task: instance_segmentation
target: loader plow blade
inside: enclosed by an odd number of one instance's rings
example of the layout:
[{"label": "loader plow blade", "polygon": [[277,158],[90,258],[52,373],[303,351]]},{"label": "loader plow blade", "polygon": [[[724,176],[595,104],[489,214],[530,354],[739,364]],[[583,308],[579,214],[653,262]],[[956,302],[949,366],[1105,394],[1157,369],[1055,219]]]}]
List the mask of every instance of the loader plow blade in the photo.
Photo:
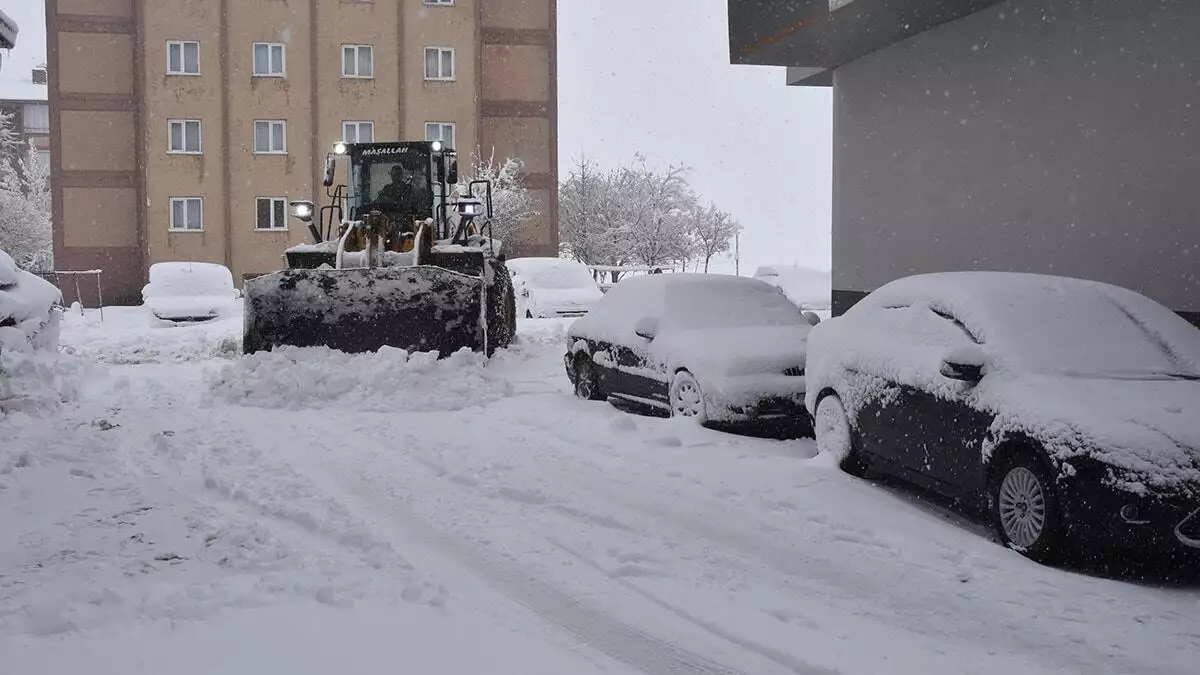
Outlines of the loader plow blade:
[{"label": "loader plow blade", "polygon": [[[247,354],[285,345],[302,347],[323,346],[351,353],[374,351],[385,345],[412,351],[438,351],[443,358],[464,347],[480,352],[484,347],[481,310],[484,300],[484,279],[433,266],[409,266],[362,269],[288,269],[255,278],[244,283],[245,315],[243,350]],[[492,349],[505,345],[489,345]]]}]

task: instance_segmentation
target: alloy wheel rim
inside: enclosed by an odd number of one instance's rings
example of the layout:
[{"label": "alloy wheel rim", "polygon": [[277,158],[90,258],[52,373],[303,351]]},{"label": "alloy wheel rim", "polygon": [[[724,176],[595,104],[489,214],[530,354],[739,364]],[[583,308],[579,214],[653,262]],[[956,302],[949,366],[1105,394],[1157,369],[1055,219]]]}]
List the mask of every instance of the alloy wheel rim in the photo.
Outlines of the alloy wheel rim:
[{"label": "alloy wheel rim", "polygon": [[837,400],[831,397],[826,397],[818,407],[815,434],[818,446],[818,452],[829,452],[840,458],[844,457],[850,451],[850,443],[849,428],[844,410]]},{"label": "alloy wheel rim", "polygon": [[687,417],[695,417],[700,415],[700,408],[702,403],[700,393],[697,387],[691,381],[685,381],[680,383],[676,390],[676,397],[675,410],[679,415]]},{"label": "alloy wheel rim", "polygon": [[1041,483],[1033,472],[1024,467],[1017,467],[1008,473],[1003,480],[998,496],[1001,523],[1010,541],[1020,547],[1030,547],[1039,540],[1045,528],[1047,512],[1045,492]]},{"label": "alloy wheel rim", "polygon": [[575,389],[577,397],[586,399],[590,399],[592,394],[592,388],[591,371],[589,367],[585,366],[581,366],[578,371]]}]

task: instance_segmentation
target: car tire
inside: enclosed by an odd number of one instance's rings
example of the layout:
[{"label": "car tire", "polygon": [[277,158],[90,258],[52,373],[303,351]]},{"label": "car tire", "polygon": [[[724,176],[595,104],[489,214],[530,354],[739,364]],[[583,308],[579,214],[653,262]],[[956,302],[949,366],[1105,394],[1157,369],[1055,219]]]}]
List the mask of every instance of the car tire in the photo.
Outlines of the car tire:
[{"label": "car tire", "polygon": [[680,417],[693,418],[702,424],[708,422],[707,406],[700,386],[693,375],[684,369],[676,373],[672,380],[669,390],[670,417]]},{"label": "car tire", "polygon": [[1057,563],[1066,557],[1068,546],[1064,531],[1061,512],[1050,471],[1043,460],[1030,450],[1005,455],[996,466],[989,486],[993,523],[1002,543],[1035,561],[1045,564]]},{"label": "car tire", "polygon": [[818,454],[831,453],[838,457],[839,467],[843,472],[856,477],[863,477],[869,468],[869,462],[855,446],[855,440],[848,413],[839,397],[835,394],[827,394],[819,400],[812,420],[814,437],[817,445]]},{"label": "car tire", "polygon": [[603,400],[604,397],[600,390],[599,382],[594,364],[589,356],[581,355],[575,360],[575,373],[574,392],[576,397],[585,400]]}]

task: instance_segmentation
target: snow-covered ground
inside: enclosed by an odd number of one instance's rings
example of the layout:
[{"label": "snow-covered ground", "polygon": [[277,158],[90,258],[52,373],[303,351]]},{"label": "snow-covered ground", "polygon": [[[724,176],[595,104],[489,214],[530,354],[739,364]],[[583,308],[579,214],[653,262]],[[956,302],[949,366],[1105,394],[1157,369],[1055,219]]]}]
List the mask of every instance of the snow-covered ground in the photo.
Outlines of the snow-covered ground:
[{"label": "snow-covered ground", "polygon": [[747,439],[573,399],[561,365],[566,321],[524,321],[517,344],[488,363],[471,354],[438,362],[394,351],[352,357],[316,349],[243,357],[237,349],[242,320],[166,328],[138,309],[106,308],[103,324],[94,311],[64,316],[64,355],[36,373],[57,373],[71,400],[56,409],[40,403],[0,418],[0,670],[4,675],[266,673],[754,674],[962,673],[1195,673],[1200,644],[1200,592],[1190,587],[1155,587],[1042,567],[993,543],[980,528],[910,495],[844,476],[808,442]]}]

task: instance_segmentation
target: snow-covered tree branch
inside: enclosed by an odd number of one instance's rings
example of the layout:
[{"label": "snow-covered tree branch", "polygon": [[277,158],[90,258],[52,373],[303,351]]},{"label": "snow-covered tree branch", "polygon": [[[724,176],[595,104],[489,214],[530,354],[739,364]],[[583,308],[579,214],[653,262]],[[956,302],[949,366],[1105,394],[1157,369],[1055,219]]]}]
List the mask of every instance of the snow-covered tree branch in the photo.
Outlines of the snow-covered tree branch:
[{"label": "snow-covered tree branch", "polygon": [[[529,194],[523,179],[524,164],[520,159],[510,157],[497,162],[494,151],[485,159],[478,148],[473,158],[472,176],[467,180],[487,180],[492,182],[492,194],[493,216],[491,224],[494,236],[509,245],[527,242],[529,236],[525,229],[526,222],[539,215],[536,200]],[[476,194],[482,199],[487,199],[485,194]],[[466,185],[462,187],[465,194]]]},{"label": "snow-covered tree branch", "polygon": [[[698,198],[686,180],[688,169],[682,166],[670,166],[661,171],[648,168],[645,157],[637,154],[633,165],[604,171],[587,158],[579,158],[560,187],[560,246],[562,254],[591,265],[640,265],[684,268],[693,257],[703,260],[706,273],[712,257],[729,249],[732,239],[740,228],[730,215],[713,206],[701,207]],[[614,272],[612,281],[619,281],[619,275]]]},{"label": "snow-covered tree branch", "polygon": [[0,249],[4,250],[23,268],[37,271],[53,269],[50,195],[49,190],[49,166],[32,144],[24,145],[15,130],[12,115],[0,112]]}]

